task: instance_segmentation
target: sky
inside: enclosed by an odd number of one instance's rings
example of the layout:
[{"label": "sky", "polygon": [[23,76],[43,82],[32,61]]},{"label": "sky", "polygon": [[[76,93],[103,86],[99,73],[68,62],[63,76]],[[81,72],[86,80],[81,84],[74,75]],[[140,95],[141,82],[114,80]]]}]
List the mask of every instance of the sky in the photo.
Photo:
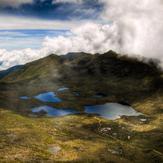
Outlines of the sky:
[{"label": "sky", "polygon": [[163,20],[163,0],[86,0],[0,0],[0,71],[16,65],[21,65],[46,56],[52,53],[59,55],[65,54],[69,52],[87,52],[92,54],[99,53],[101,54],[110,50],[113,50],[119,53],[131,56],[137,56],[150,58],[154,58],[160,61],[160,64],[163,65]]}]

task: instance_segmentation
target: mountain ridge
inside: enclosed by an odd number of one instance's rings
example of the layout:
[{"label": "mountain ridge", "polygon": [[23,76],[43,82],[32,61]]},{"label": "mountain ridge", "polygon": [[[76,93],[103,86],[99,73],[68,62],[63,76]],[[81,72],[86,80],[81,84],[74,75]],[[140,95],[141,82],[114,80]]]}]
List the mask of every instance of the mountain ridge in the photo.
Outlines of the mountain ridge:
[{"label": "mountain ridge", "polygon": [[75,55],[77,53],[73,53],[63,56],[58,56],[53,54],[41,59],[26,64],[18,70],[10,73],[6,76],[0,80],[0,86],[1,90],[12,92],[13,95],[16,94],[20,96],[24,94],[28,94],[29,96],[46,91],[56,90],[60,87],[65,86],[71,89],[72,93],[77,91],[84,97],[89,97],[99,93],[105,94],[107,96],[106,101],[121,101],[126,102],[131,104],[136,102],[142,100],[147,97],[158,92],[162,93],[163,87],[163,74],[161,70],[156,63],[152,61],[147,63],[140,61],[136,58],[132,58],[127,56],[120,55],[112,51],[110,51],[102,55],[98,54],[93,55],[85,53],[79,53]]},{"label": "mountain ridge", "polygon": [[[113,74],[114,76],[121,77],[125,77],[130,76],[134,77],[139,78],[146,76],[157,76],[161,74],[162,72],[160,68],[159,70],[157,63],[151,60],[149,63],[145,63],[144,61],[140,61],[136,58],[120,55],[115,52],[111,51],[106,52],[108,53],[100,54],[96,54],[92,55],[87,53],[69,53],[66,55],[59,56],[54,54],[52,54],[47,57],[28,63],[24,65],[19,69],[15,71],[11,71],[2,77],[2,80],[10,81],[14,81],[23,80],[26,76],[28,79],[37,77],[45,76],[48,74],[53,74],[58,73],[54,70],[58,69],[58,71],[62,71],[62,73],[66,76],[67,76],[71,73],[82,75],[109,75]],[[66,71],[64,69],[65,67]]]}]

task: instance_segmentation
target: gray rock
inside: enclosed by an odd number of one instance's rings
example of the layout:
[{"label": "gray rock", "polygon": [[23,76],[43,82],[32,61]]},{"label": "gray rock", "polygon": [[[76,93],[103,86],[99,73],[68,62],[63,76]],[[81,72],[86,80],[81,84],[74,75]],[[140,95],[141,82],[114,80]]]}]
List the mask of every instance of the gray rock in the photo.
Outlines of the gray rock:
[{"label": "gray rock", "polygon": [[148,120],[146,119],[140,119],[141,122],[146,122]]},{"label": "gray rock", "polygon": [[57,146],[51,146],[53,147],[49,147],[48,151],[53,154],[57,154],[61,151],[61,147]]}]

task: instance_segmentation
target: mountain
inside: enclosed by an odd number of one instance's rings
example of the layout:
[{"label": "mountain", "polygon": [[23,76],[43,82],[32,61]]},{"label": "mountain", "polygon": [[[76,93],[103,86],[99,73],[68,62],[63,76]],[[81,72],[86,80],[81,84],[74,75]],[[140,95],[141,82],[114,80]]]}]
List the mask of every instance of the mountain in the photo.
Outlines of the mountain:
[{"label": "mountain", "polygon": [[[155,61],[149,60],[148,62],[126,56],[123,56],[112,51],[103,54],[71,53],[62,56],[52,55],[27,64],[17,68],[12,68],[8,70],[1,72],[0,87],[0,159],[3,162],[23,161],[24,162],[89,162],[115,162],[120,163],[133,162],[138,163],[143,162],[156,163],[163,162],[163,103],[163,73]],[[87,106],[102,106],[100,105],[119,103],[126,105],[130,105],[129,110],[133,108],[136,112],[142,113],[137,116],[123,116],[115,120],[106,119],[101,117],[96,114],[87,114],[83,112]],[[47,107],[53,111],[57,110],[63,113],[69,108],[75,110],[79,114],[55,117],[46,117],[44,110],[36,114],[31,111],[41,107]],[[57,99],[61,99],[59,103],[43,101],[38,100],[36,97],[40,97],[42,93],[45,94],[56,95]],[[114,114],[117,109],[113,109],[111,113],[107,107],[108,111],[100,111],[105,114],[108,113]]]},{"label": "mountain", "polygon": [[0,77],[8,82],[13,82],[17,81],[26,80],[26,79],[31,80],[34,78],[39,77],[39,78],[47,76],[51,78],[56,77],[62,78],[67,77],[73,77],[73,75],[80,77],[81,75],[90,76],[95,76],[99,77],[102,76],[111,77],[111,76],[123,78],[132,77],[136,79],[144,77],[158,77],[162,73],[158,66],[153,62],[146,63],[135,58],[130,58],[126,56],[122,56],[112,51],[110,51],[102,55],[98,54],[93,55],[85,53],[68,53],[67,55],[59,56],[53,54],[47,57],[27,64],[23,66],[16,66],[0,73],[5,75]]},{"label": "mountain", "polygon": [[[85,53],[71,53],[62,56],[58,56],[53,54],[49,56],[27,64],[16,70],[6,74],[0,81],[0,87],[7,89],[14,87],[17,92],[25,92],[28,94],[32,94],[32,92],[48,90],[64,85],[71,88],[72,90],[76,91],[76,90],[80,91],[83,96],[89,96],[99,92],[111,97],[114,96],[117,100],[128,101],[131,103],[157,91],[162,90],[163,81],[162,76],[162,71],[155,62],[151,60],[147,63],[139,60],[139,59],[121,55],[111,51],[108,52],[103,54],[97,54],[93,55]],[[21,85],[21,88],[18,86]],[[132,95],[134,92],[134,96]]]},{"label": "mountain", "polygon": [[10,68],[6,70],[0,71],[0,79],[1,79],[13,72],[18,71],[16,70],[22,69],[20,68],[24,66],[19,65],[17,66],[15,66]]}]

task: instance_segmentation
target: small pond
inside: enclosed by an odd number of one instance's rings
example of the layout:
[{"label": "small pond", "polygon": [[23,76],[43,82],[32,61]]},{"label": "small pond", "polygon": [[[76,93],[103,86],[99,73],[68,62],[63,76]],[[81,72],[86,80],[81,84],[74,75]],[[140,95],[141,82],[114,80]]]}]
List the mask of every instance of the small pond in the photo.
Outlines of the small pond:
[{"label": "small pond", "polygon": [[51,102],[58,103],[62,101],[59,97],[58,98],[54,92],[45,92],[47,93],[43,93],[36,96],[34,98],[43,102]]},{"label": "small pond", "polygon": [[[85,106],[85,108],[84,112],[88,114],[92,114],[105,118],[112,120],[113,120],[120,118],[122,116],[137,116],[142,115],[141,113],[137,112],[132,108],[128,106],[123,105],[116,103],[105,103],[107,104],[99,105]],[[68,115],[72,114],[76,114],[80,112],[73,109],[68,109],[70,108],[65,109],[55,108],[48,106],[39,106],[41,107],[36,107],[32,109],[32,112],[35,113],[42,113],[47,115],[48,116],[55,117]]]},{"label": "small pond", "polygon": [[107,104],[99,105],[85,106],[85,112],[89,114],[96,114],[104,118],[110,119],[113,120],[120,118],[122,116],[137,116],[142,115],[142,114],[136,111],[131,107],[123,105],[116,103],[105,103]]},{"label": "small pond", "polygon": [[79,113],[74,109],[67,109],[69,108],[65,109],[59,109],[48,106],[39,106],[41,107],[36,107],[32,109],[32,112],[35,113],[39,113],[43,112],[48,116],[52,116],[56,117],[68,115],[73,114]]},{"label": "small pond", "polygon": [[[106,104],[96,105],[87,105],[83,107],[83,111],[81,113],[92,114],[95,115],[112,120],[114,120],[119,118],[122,116],[136,116],[143,115],[132,108],[132,107],[125,105],[117,103],[104,103]],[[32,112],[35,113],[41,114],[45,114],[49,116],[54,116],[54,117],[58,116],[62,116],[72,114],[80,113],[80,112],[75,109],[76,108],[71,109],[67,108],[68,109],[62,109],[54,107],[49,106],[45,106],[47,105],[47,102],[56,103],[64,102],[63,100],[58,97],[57,97],[56,93],[52,92],[45,92],[32,97],[44,103],[43,106],[39,107],[36,107],[32,109]],[[21,96],[20,99],[25,100],[27,100],[31,98],[27,96],[26,96]],[[64,91],[70,88],[63,87],[57,90],[60,91]],[[97,94],[95,95],[99,98],[101,98],[106,95],[103,94]],[[75,101],[74,102],[75,104]]]}]

